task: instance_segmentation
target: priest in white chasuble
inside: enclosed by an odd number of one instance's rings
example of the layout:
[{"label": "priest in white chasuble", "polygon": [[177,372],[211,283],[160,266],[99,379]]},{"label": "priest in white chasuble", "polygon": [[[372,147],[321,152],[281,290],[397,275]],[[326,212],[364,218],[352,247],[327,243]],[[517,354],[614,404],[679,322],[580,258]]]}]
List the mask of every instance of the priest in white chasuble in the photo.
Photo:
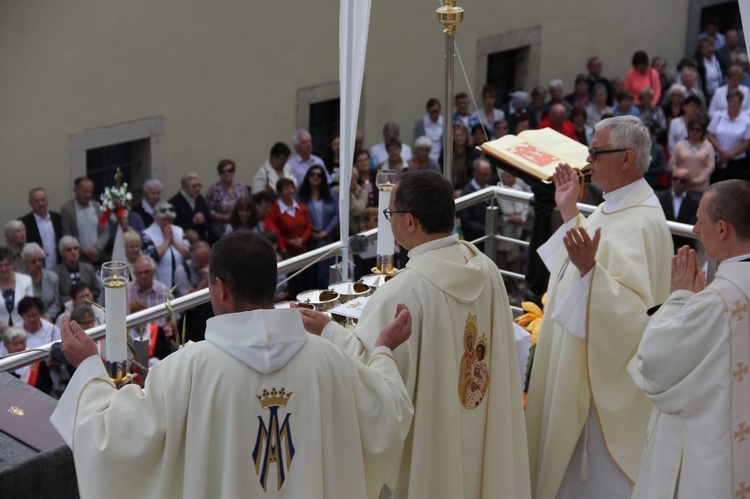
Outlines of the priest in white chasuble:
[{"label": "priest in white chasuble", "polygon": [[276,255],[270,243],[258,234],[242,231],[229,234],[213,245],[209,273],[210,296],[216,316],[207,322],[206,340],[188,346],[156,365],[149,373],[144,390],[130,384],[117,391],[106,374],[93,342],[75,323],[64,323],[63,346],[67,358],[78,367],[51,420],[73,451],[81,497],[226,498],[248,497],[377,498],[393,463],[398,460],[414,413],[391,351],[408,338],[411,328],[409,311],[399,306],[397,318],[383,328],[369,367],[343,354],[336,346],[305,331],[297,310],[272,310],[276,283]]},{"label": "priest in white chasuble", "polygon": [[565,223],[538,251],[551,273],[548,299],[537,345],[526,410],[533,497],[541,499],[568,498],[629,498],[642,456],[651,404],[627,374],[627,362],[634,356],[644,329],[638,321],[639,316],[668,296],[670,259],[672,255],[671,237],[659,201],[643,177],[649,166],[651,141],[647,130],[638,119],[629,116],[602,120],[597,124],[589,155],[592,180],[603,188],[605,201],[586,219],[579,213],[576,204],[579,193],[579,179],[569,165],[560,165],[555,172],[556,202]]},{"label": "priest in white chasuble", "polygon": [[629,371],[638,386],[654,404],[646,450],[632,498],[643,499],[679,498],[688,499],[750,497],[750,269],[750,183],[743,180],[729,180],[712,185],[705,192],[700,202],[694,232],[699,235],[708,256],[720,261],[715,278],[708,287],[694,250],[685,245],[672,260],[672,295],[651,317],[636,355],[629,366]]},{"label": "priest in white chasuble", "polygon": [[391,194],[388,216],[397,242],[409,250],[409,261],[404,270],[382,286],[369,300],[353,333],[324,318],[324,324],[316,323],[321,314],[301,309],[309,332],[318,332],[364,362],[372,359],[377,333],[392,317],[393,306],[403,301],[412,313],[412,337],[393,352],[415,408],[414,421],[406,443],[400,469],[388,486],[397,498],[413,497],[522,499],[530,497],[528,461],[522,403],[522,390],[509,305],[503,282],[496,265],[472,245],[452,235],[455,211],[452,186],[443,176],[429,171],[406,173]]}]

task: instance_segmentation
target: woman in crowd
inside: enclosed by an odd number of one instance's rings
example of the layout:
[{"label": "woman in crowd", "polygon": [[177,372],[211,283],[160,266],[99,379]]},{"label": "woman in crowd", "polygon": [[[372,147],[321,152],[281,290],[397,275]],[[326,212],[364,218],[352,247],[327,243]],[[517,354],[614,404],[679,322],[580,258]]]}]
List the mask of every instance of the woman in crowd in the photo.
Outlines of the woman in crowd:
[{"label": "woman in crowd", "polygon": [[5,326],[20,326],[22,321],[21,316],[17,308],[20,301],[27,296],[33,296],[33,283],[29,276],[16,272],[13,265],[13,252],[7,247],[0,247],[0,289],[2,292],[3,303],[0,307],[0,325]]},{"label": "woman in crowd", "polygon": [[33,295],[41,299],[43,306],[43,318],[50,322],[54,322],[62,307],[62,303],[59,293],[59,279],[56,273],[50,270],[44,268],[45,257],[45,253],[42,247],[37,244],[32,242],[25,245],[22,254],[25,268],[32,281],[33,287]]},{"label": "woman in crowd", "polygon": [[93,302],[94,298],[91,289],[82,281],[71,286],[66,300],[63,305],[63,311],[58,317],[55,324],[58,328],[62,328],[62,321],[63,317],[69,317],[73,321],[73,313],[76,309],[86,306],[90,308],[93,318],[89,324],[79,324],[85,329],[106,323],[106,319],[105,315],[101,308],[95,306],[91,306],[88,302]]},{"label": "woman in crowd", "polygon": [[236,230],[250,230],[258,232],[263,230],[259,222],[259,217],[254,203],[251,197],[243,197],[238,199],[233,208],[230,218],[230,222],[227,227],[227,234]]},{"label": "woman in crowd", "polygon": [[12,253],[12,262],[13,266],[16,271],[24,271],[23,259],[21,255],[23,247],[26,242],[26,232],[24,224],[18,220],[11,220],[6,224],[5,229],[6,244],[8,248]]},{"label": "woman in crowd", "polygon": [[[432,147],[433,147],[431,139],[427,136],[423,136],[416,139],[414,143],[414,155],[412,159],[408,161],[408,171],[415,171],[427,169],[442,174],[442,169],[436,162],[431,159],[430,154]],[[484,131],[481,136],[484,137]],[[479,127],[483,127],[482,125],[478,125]]]},{"label": "woman in crowd", "polygon": [[605,85],[600,83],[596,83],[593,88],[590,102],[586,108],[587,116],[587,125],[593,128],[602,118],[606,114],[613,114],[613,108],[607,105],[608,98],[607,89]]},{"label": "woman in crowd", "polygon": [[[336,193],[331,191],[326,179],[325,173],[320,166],[312,166],[306,174],[296,199],[307,207],[313,229],[308,244],[309,250],[324,246],[338,239],[337,231],[339,224],[339,205]],[[333,258],[317,263],[317,275],[315,287],[319,289],[328,288],[328,267],[334,263]]]},{"label": "woman in crowd", "polygon": [[[474,160],[479,156],[479,152],[471,146],[469,131],[463,124],[457,123],[453,123],[453,153],[452,174],[454,193],[455,197],[459,197],[463,188],[471,179],[471,166]],[[445,164],[444,155],[441,158],[440,165]]]},{"label": "woman in crowd", "polygon": [[710,101],[713,95],[723,80],[723,70],[719,61],[715,53],[715,43],[713,38],[707,36],[700,39],[696,61],[698,65],[697,69],[701,82],[701,86],[705,94],[706,98]]},{"label": "woman in crowd", "polygon": [[727,109],[727,96],[729,91],[734,90],[738,90],[743,94],[742,105],[742,112],[746,113],[750,113],[750,89],[741,83],[745,73],[741,66],[733,65],[727,70],[726,79],[727,84],[718,88],[714,94],[708,112],[709,118],[712,118],[719,112]]},{"label": "woman in crowd", "polygon": [[591,144],[591,140],[593,139],[594,129],[586,123],[588,118],[586,109],[580,105],[576,105],[571,109],[570,119],[572,122],[579,142],[587,146]]},{"label": "woman in crowd", "polygon": [[267,218],[269,224],[277,228],[279,236],[290,256],[296,256],[307,251],[307,246],[313,230],[312,223],[306,206],[295,200],[295,185],[290,179],[282,178],[277,181],[277,192],[279,199],[271,206]]},{"label": "woman in crowd", "polygon": [[727,92],[727,110],[717,113],[712,119],[708,127],[709,140],[713,146],[718,157],[717,162],[717,167],[711,180],[713,184],[718,181],[730,179],[743,179],[750,180],[748,174],[746,150],[750,144],[750,117],[745,113],[740,112],[744,96],[738,89]]},{"label": "woman in crowd", "polygon": [[671,156],[677,143],[682,140],[688,137],[688,123],[697,117],[701,104],[701,99],[695,95],[691,95],[685,99],[683,106],[683,115],[679,118],[673,119],[669,127],[668,138],[668,149]]},{"label": "woman in crowd", "polygon": [[214,221],[211,224],[209,238],[211,243],[216,241],[225,234],[226,229],[232,209],[237,200],[241,197],[249,196],[250,192],[246,185],[240,182],[234,182],[236,167],[234,161],[227,159],[222,159],[216,167],[220,177],[220,181],[210,187],[206,195],[206,200]]},{"label": "woman in crowd", "polygon": [[653,102],[659,102],[662,94],[660,80],[660,76],[657,70],[650,67],[648,54],[644,51],[638,51],[633,55],[632,62],[633,68],[627,71],[625,78],[625,90],[630,92],[633,96],[634,104],[640,105],[640,91],[644,88],[650,88],[654,90]]},{"label": "woman in crowd", "polygon": [[656,137],[662,137],[666,134],[667,128],[666,120],[662,108],[654,105],[654,90],[650,88],[644,88],[639,92],[640,104],[638,107],[640,114],[641,121],[648,127],[650,123],[654,123],[656,126]]},{"label": "woman in crowd", "polygon": [[503,111],[495,107],[496,103],[496,90],[494,85],[490,84],[486,84],[483,88],[482,93],[482,109],[475,112],[479,122],[489,134],[489,139],[493,140],[492,132],[493,124],[499,120],[505,119],[505,115]]},{"label": "woman in crowd", "polygon": [[143,253],[149,256],[156,262],[159,279],[168,288],[172,288],[175,269],[181,265],[183,261],[189,258],[189,243],[182,228],[172,223],[176,216],[172,205],[165,201],[161,201],[154,207],[153,214],[154,222],[142,234],[142,245]]},{"label": "woman in crowd", "polygon": [[364,215],[368,200],[368,193],[359,183],[359,170],[353,169],[351,173],[351,178],[349,194],[350,196],[350,215],[349,219],[350,229],[350,234],[358,234],[364,230]]},{"label": "woman in crowd", "polygon": [[330,176],[331,181],[330,186],[332,187],[339,184],[340,170],[340,161],[339,157],[340,151],[340,140],[339,133],[337,132],[330,137],[325,146],[322,157],[327,170]]},{"label": "woman in crowd", "polygon": [[690,172],[690,181],[687,187],[691,191],[703,192],[709,185],[710,178],[715,168],[715,153],[714,148],[707,138],[706,122],[698,118],[694,118],[688,124],[688,137],[678,142],[670,159],[670,169],[673,173],[678,169],[684,168]]},{"label": "woman in crowd", "polygon": [[359,184],[367,193],[368,201],[367,206],[378,206],[378,192],[375,183],[375,171],[370,169],[370,155],[368,151],[363,149],[354,153],[354,166],[353,170],[357,170],[359,175]]},{"label": "woman in crowd", "polygon": [[664,104],[662,106],[668,129],[671,124],[672,120],[683,115],[683,104],[685,99],[686,89],[682,84],[673,84],[668,90]]}]

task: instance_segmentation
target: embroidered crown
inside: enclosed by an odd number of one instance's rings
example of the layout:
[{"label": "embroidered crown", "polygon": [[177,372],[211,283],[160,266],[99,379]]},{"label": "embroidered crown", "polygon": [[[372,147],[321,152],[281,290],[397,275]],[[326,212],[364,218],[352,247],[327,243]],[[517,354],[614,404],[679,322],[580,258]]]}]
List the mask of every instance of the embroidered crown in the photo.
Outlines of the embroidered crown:
[{"label": "embroidered crown", "polygon": [[285,407],[293,392],[289,392],[287,393],[283,387],[279,390],[274,387],[270,391],[265,389],[262,391],[261,395],[257,395],[260,405],[265,409],[272,406],[276,406]]}]

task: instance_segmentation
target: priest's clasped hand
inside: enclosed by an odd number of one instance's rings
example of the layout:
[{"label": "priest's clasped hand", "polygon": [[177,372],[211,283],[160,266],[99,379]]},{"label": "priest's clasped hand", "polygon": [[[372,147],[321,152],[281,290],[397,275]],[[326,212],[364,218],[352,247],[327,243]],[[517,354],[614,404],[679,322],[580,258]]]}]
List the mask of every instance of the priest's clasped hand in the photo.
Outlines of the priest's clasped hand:
[{"label": "priest's clasped hand", "polygon": [[581,276],[585,276],[594,266],[596,262],[596,254],[601,234],[601,228],[596,229],[593,239],[591,239],[584,227],[577,227],[567,231],[563,239],[564,245],[569,255],[570,260],[578,270]]},{"label": "priest's clasped hand", "polygon": [[82,361],[93,355],[98,355],[98,350],[96,345],[86,332],[74,321],[70,321],[69,317],[63,316],[62,323],[61,337],[64,354],[67,359],[74,367],[78,367]]},{"label": "priest's clasped hand", "polygon": [[681,290],[687,290],[696,293],[704,290],[706,286],[706,273],[700,270],[700,263],[695,250],[686,245],[678,249],[678,253],[672,257],[672,266],[671,285],[670,292]]}]

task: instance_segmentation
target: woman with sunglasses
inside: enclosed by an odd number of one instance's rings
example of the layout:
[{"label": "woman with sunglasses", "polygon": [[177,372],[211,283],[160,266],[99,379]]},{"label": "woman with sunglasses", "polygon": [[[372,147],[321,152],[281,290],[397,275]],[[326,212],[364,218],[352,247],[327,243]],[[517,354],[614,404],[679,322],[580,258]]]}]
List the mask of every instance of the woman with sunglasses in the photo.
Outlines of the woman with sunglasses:
[{"label": "woman with sunglasses", "polygon": [[217,171],[220,177],[220,181],[211,186],[206,194],[206,198],[213,220],[210,227],[209,242],[212,243],[218,240],[226,232],[226,226],[230,221],[230,216],[233,208],[237,200],[242,197],[249,196],[250,192],[246,185],[241,182],[234,182],[234,178],[236,169],[236,164],[230,159],[222,159],[217,166]]},{"label": "woman with sunglasses", "polygon": [[707,138],[706,125],[704,121],[694,117],[688,124],[688,137],[679,141],[675,147],[669,163],[671,173],[683,168],[690,172],[688,190],[702,192],[708,187],[711,175],[715,167],[715,155],[714,148]]},{"label": "woman with sunglasses", "polygon": [[[337,195],[330,190],[322,166],[312,166],[306,174],[296,199],[307,206],[313,228],[308,244],[308,249],[315,249],[326,245],[338,239],[335,232],[339,224],[339,211]],[[316,282],[316,288],[325,289],[328,285],[328,268],[334,262],[330,259],[317,263]]]}]

